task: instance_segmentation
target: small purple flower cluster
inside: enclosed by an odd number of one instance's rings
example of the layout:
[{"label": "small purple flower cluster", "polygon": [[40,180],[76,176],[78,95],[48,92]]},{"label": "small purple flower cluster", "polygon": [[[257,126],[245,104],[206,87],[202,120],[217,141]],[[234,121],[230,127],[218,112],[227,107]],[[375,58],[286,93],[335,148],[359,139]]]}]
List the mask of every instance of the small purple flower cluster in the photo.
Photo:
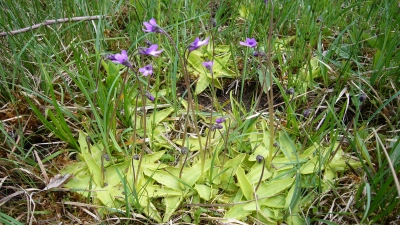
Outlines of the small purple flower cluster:
[{"label": "small purple flower cluster", "polygon": [[[129,60],[126,50],[122,50],[121,53],[113,54],[106,57],[110,60],[115,63],[120,64],[132,69],[132,65]],[[143,24],[144,26],[143,31],[147,33],[155,33],[168,34],[159,26],[154,18],[152,18],[147,22],[146,20]],[[158,45],[156,44],[148,43],[148,47],[143,47],[139,49],[138,53],[142,55],[152,56],[157,57],[163,52],[163,49],[158,50]],[[196,37],[194,41],[187,47],[189,53],[200,48],[200,47],[208,44],[210,39],[209,37],[203,40],[198,37]],[[253,38],[246,38],[245,42],[240,41],[239,44],[246,47],[252,48],[256,48],[258,42]],[[148,76],[153,74],[153,65],[149,64],[141,68],[139,68],[139,72],[144,76]],[[213,60],[209,61],[205,61],[201,64],[212,74],[212,68],[214,64]],[[218,118],[215,125],[217,130],[222,128],[221,123],[226,120],[223,118]],[[154,101],[154,97],[148,91],[145,95],[149,100]],[[255,56],[258,52],[254,52]]]},{"label": "small purple flower cluster", "polygon": [[223,128],[222,123],[223,123],[227,120],[226,119],[225,117],[220,117],[216,119],[215,124],[212,125],[210,129],[212,130],[221,129]]}]

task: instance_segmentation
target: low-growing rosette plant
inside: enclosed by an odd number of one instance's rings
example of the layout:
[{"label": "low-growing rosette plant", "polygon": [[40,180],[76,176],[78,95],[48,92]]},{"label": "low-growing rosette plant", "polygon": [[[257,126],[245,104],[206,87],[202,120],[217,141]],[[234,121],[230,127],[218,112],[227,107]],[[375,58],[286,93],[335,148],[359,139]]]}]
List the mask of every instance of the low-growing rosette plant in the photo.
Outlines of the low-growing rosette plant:
[{"label": "low-growing rosette plant", "polygon": [[[105,144],[87,141],[88,134],[81,131],[79,135],[80,152],[78,156],[82,161],[65,168],[63,173],[74,173],[75,178],[66,185],[90,196],[106,208],[98,210],[103,214],[116,209],[130,210],[145,214],[154,223],[168,223],[178,210],[189,202],[194,205],[215,202],[224,206],[224,220],[236,219],[255,218],[262,223],[278,224],[284,222],[302,221],[298,211],[309,203],[309,199],[293,200],[301,189],[304,181],[318,180],[311,188],[319,188],[328,191],[338,172],[346,171],[346,163],[357,169],[361,164],[355,160],[345,159],[343,151],[337,146],[337,154],[331,160],[319,161],[328,158],[331,148],[314,142],[305,149],[297,149],[301,145],[296,138],[292,138],[274,117],[273,104],[269,104],[269,118],[264,117],[263,112],[255,116],[241,117],[246,110],[231,97],[231,110],[215,112],[217,106],[214,86],[211,84],[211,106],[209,112],[199,112],[192,97],[192,82],[189,76],[188,64],[189,56],[198,53],[193,51],[209,44],[210,36],[202,40],[198,36],[189,45],[180,46],[174,42],[170,35],[159,26],[153,18],[143,23],[143,31],[149,35],[166,37],[155,44],[149,43],[147,47],[139,47],[130,57],[126,50],[107,56],[109,62],[124,65],[124,80],[115,99],[115,105],[106,132],[107,144],[115,147],[115,152],[107,152]],[[151,80],[158,75],[162,64],[156,64],[166,59],[161,57],[166,54],[179,56],[181,75],[185,81],[186,96],[178,99],[167,99],[159,94],[160,86],[152,85]],[[115,134],[118,123],[115,112],[121,109],[118,101],[127,101],[134,113],[131,117],[133,126],[117,135],[110,133],[113,124]],[[195,56],[201,59],[196,62],[207,76],[214,77],[215,71],[220,64],[212,54],[209,61],[203,61],[207,56]],[[258,44],[255,38],[247,38],[238,45],[249,48],[245,51],[254,51]],[[157,108],[158,104],[163,101],[180,103],[182,109],[175,109],[167,104]],[[168,40],[175,52],[171,54],[158,46],[165,46],[164,40]],[[164,163],[170,152],[176,153],[170,163]],[[287,93],[292,99],[296,92],[292,89],[288,89]],[[315,196],[312,190],[307,190],[311,197]],[[122,148],[134,150],[129,151],[116,151]],[[135,91],[134,97],[124,97]],[[126,132],[130,138],[123,139]],[[268,100],[273,103],[273,94]],[[139,59],[144,61],[136,62],[132,59]],[[159,57],[157,61],[151,57]],[[121,152],[129,153],[122,156]]]}]

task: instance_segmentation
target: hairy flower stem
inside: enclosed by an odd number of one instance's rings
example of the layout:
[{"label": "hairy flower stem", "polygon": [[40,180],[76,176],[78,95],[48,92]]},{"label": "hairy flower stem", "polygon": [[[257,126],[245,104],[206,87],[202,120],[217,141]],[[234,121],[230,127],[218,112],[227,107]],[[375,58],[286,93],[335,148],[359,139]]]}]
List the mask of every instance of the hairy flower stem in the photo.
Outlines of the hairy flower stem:
[{"label": "hairy flower stem", "polygon": [[[274,133],[276,133],[279,125],[281,124],[282,119],[284,115],[285,115],[287,114],[283,113],[280,117],[277,123],[274,128]],[[291,94],[291,97],[288,103],[285,107],[283,111],[284,112],[286,112],[287,110],[290,106],[294,98],[294,94]]]},{"label": "hairy flower stem", "polygon": [[274,113],[273,104],[274,96],[272,84],[273,84],[272,71],[272,64],[271,60],[272,54],[272,46],[273,28],[273,24],[274,6],[273,1],[270,1],[271,6],[270,19],[270,23],[268,37],[268,41],[267,62],[267,66],[270,67],[270,76],[269,76],[271,88],[269,90],[268,106],[269,110],[269,128],[270,132],[269,155],[267,161],[267,168],[270,169],[273,156],[273,150],[272,152],[275,137],[274,126]]},{"label": "hairy flower stem", "polygon": [[[137,95],[135,99],[135,103],[134,116],[134,121],[133,136],[132,136],[134,141],[135,139],[136,141],[137,126],[136,128],[137,120],[137,114],[138,104],[138,100],[139,96]],[[134,165],[134,159],[132,156],[132,173],[133,171],[132,175],[133,173],[134,184],[136,184],[136,175]]]},{"label": "hairy flower stem", "polygon": [[[273,105],[274,101],[274,96],[272,84],[273,84],[272,71],[272,64],[271,60],[272,50],[273,26],[273,22],[274,8],[273,1],[268,1],[271,5],[271,9],[269,23],[269,28],[267,42],[268,49],[267,50],[267,68],[261,67],[263,70],[264,80],[262,84],[262,90],[257,100],[255,110],[258,106],[262,95],[262,91],[266,89],[265,88],[267,76],[269,75],[269,81],[270,85],[269,90],[267,90],[268,107],[269,113],[269,126],[270,136],[269,145],[268,150],[269,148],[269,153],[266,164],[268,169],[270,169],[273,156],[273,150],[272,152],[275,137],[274,120],[274,112]],[[269,74],[266,73],[269,71]]]},{"label": "hairy flower stem", "polygon": [[262,181],[263,175],[264,175],[265,163],[265,159],[263,159],[262,171],[261,172],[260,178],[254,192],[256,193]]},{"label": "hairy flower stem", "polygon": [[[189,155],[189,151],[185,150],[185,151],[184,153],[181,149],[181,154],[186,154],[185,158],[182,164],[182,155],[180,160],[181,164],[181,168],[179,174],[179,176],[180,180],[183,172],[183,170],[187,161]],[[184,146],[182,149],[186,149]]]},{"label": "hairy flower stem", "polygon": [[[244,89],[245,79],[246,77],[245,72],[243,72],[242,77],[241,82],[240,99],[240,105],[244,104],[243,103],[243,97]],[[249,52],[248,48],[246,48],[245,59],[249,58],[248,57]],[[247,69],[247,59],[245,64],[244,62],[244,64],[243,71],[246,71]]]},{"label": "hairy flower stem", "polygon": [[[179,58],[180,62],[182,66],[182,71],[184,75],[185,85],[188,92],[188,103],[187,114],[185,119],[184,132],[182,139],[182,147],[186,146],[185,145],[186,138],[187,134],[188,122],[190,111],[192,111],[195,129],[199,142],[200,151],[205,151],[202,147],[201,139],[198,126],[197,124],[197,120],[195,112],[193,103],[193,99],[190,86],[189,75],[187,69],[187,65],[186,63],[187,59],[184,60],[180,54],[180,53],[175,43],[168,33],[161,29],[161,33],[165,35],[170,42],[174,48]],[[205,159],[203,156],[202,161],[202,172],[204,171],[204,167]],[[188,58],[190,53],[189,51],[188,56]]]},{"label": "hairy flower stem", "polygon": [[[185,143],[185,139],[187,135],[188,119],[190,111],[191,108],[195,129],[197,137],[198,137],[200,152],[202,151],[206,151],[206,150],[202,148],[201,138],[197,122],[197,118],[195,112],[191,90],[190,86],[189,75],[188,75],[186,62],[188,59],[187,57],[187,59],[183,61],[185,62],[183,68],[184,66],[184,72],[185,70],[184,76],[186,87],[188,91],[188,104],[187,115],[185,121],[185,127],[184,134],[182,142],[183,146]],[[204,171],[205,158],[204,156],[202,159],[202,175]],[[188,54],[188,58],[190,53],[190,51]]]},{"label": "hairy flower stem", "polygon": [[225,165],[226,156],[229,155],[227,144],[228,145],[229,132],[230,130],[231,123],[229,120],[228,125],[228,126],[226,130],[225,131],[226,135],[224,137],[223,134],[222,135],[221,131],[219,131],[221,136],[223,137],[224,143],[224,149],[223,151],[227,154],[223,154],[222,165]]},{"label": "hairy flower stem", "polygon": [[[146,104],[146,100],[145,93],[141,84],[139,83],[139,88],[140,94],[142,97],[142,109],[143,113],[142,117],[142,121],[144,133],[142,145],[142,149],[139,162],[138,169],[135,177],[135,172],[133,171],[134,180],[135,184],[136,185],[138,176],[140,171],[140,166],[142,161],[144,149],[146,148],[146,141],[145,143],[146,135],[146,112],[145,108]],[[106,144],[108,144],[111,126],[112,121],[115,119],[116,115],[116,111],[120,102],[122,98],[122,94],[124,90],[124,88],[129,79],[128,70],[127,71],[119,93],[116,100],[115,105],[115,106],[111,115],[109,123],[107,127],[106,140]],[[102,186],[104,187],[105,181],[105,172],[104,165],[103,161],[105,157],[109,158],[107,152],[106,148],[104,148],[102,158],[101,157],[102,163],[101,174],[103,178]],[[139,77],[135,71],[133,66],[128,62],[125,62],[127,63],[122,65],[124,65],[134,73],[137,79],[137,82],[140,82],[140,81]],[[134,138],[136,138],[136,126],[135,124],[134,134]],[[135,108],[135,110],[135,122],[136,120],[136,114],[137,112]],[[138,51],[140,49],[136,49],[134,52]],[[136,102],[137,104],[137,99]],[[115,132],[114,135],[115,137]]]},{"label": "hairy flower stem", "polygon": [[[203,160],[204,159],[206,158],[206,154],[208,150],[209,143],[211,131],[211,127],[213,126],[213,118],[214,94],[215,96],[214,89],[213,80],[214,80],[212,68],[210,71],[212,79],[211,86],[212,97],[211,98],[211,105],[210,120],[209,129],[206,140],[205,145],[203,156]],[[212,173],[212,170],[210,170],[211,172],[209,173]],[[210,152],[209,150],[209,154],[211,154]]]},{"label": "hairy flower stem", "polygon": [[138,179],[142,162],[144,154],[144,152],[146,148],[146,138],[147,134],[146,127],[146,108],[145,110],[146,104],[146,99],[145,93],[141,84],[140,85],[140,80],[138,74],[136,73],[135,72],[133,67],[131,66],[129,67],[135,75],[138,83],[140,94],[142,98],[142,120],[143,132],[142,151],[140,152],[140,156],[138,165],[138,169],[136,171],[136,177],[134,174],[135,180],[134,178],[135,185],[136,187],[137,183]]},{"label": "hairy flower stem", "polygon": [[[121,97],[126,83],[127,83],[129,77],[128,72],[128,70],[126,70],[124,79],[119,93],[115,102],[115,106],[113,110],[110,119],[109,117],[109,122],[107,126],[106,133],[106,142],[105,142],[108,146],[109,137],[112,124],[112,121],[115,119],[116,115],[116,111],[120,102]],[[103,163],[104,158],[102,157],[101,160],[101,170],[102,182],[101,186],[104,187],[105,183],[105,178],[106,180],[105,174],[104,161]],[[108,154],[107,152],[107,148],[106,145],[103,149],[102,156],[106,155]],[[115,132],[114,135],[115,137]]]},{"label": "hairy flower stem", "polygon": [[[214,75],[213,71],[212,66],[211,67],[209,70],[209,71],[211,75],[211,94],[212,92],[211,101],[211,106],[210,119],[209,130],[208,132],[203,155],[203,160],[205,160],[207,151],[208,151],[210,156],[211,156],[211,153],[208,149],[210,139],[211,129],[210,129],[213,125],[213,114],[215,93],[214,80]],[[212,48],[212,57],[211,62],[214,62],[214,39],[212,30],[213,25],[211,19],[210,21],[210,32]],[[213,3],[213,1],[211,1],[210,4],[210,12],[212,12],[213,8],[212,9]],[[212,177],[212,173],[213,171],[211,168],[210,170],[210,178]],[[204,171],[204,163],[203,166],[202,171]],[[212,15],[212,13],[209,14]],[[211,179],[210,180],[211,183]]]}]

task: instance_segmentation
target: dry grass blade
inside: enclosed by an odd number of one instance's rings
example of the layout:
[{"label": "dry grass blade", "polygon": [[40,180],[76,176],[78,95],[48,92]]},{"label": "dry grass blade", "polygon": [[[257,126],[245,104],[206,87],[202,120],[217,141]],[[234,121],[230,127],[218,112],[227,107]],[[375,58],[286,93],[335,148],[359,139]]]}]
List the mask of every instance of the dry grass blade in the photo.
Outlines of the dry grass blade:
[{"label": "dry grass blade", "polygon": [[45,180],[44,180],[46,185],[49,184],[49,179],[46,171],[40,158],[36,150],[34,150],[34,153],[40,168],[43,176]]},{"label": "dry grass blade", "polygon": [[13,35],[26,32],[29,31],[39,28],[43,26],[47,26],[58,23],[73,22],[80,21],[84,21],[97,20],[103,17],[107,18],[110,16],[85,16],[81,17],[63,18],[62,19],[48,20],[44,21],[44,22],[20,29],[8,32],[2,32],[0,33],[0,37],[2,36]]},{"label": "dry grass blade", "polygon": [[95,219],[95,220],[100,222],[101,221],[100,218],[93,213],[86,209],[82,207],[81,208],[82,210]]},{"label": "dry grass blade", "polygon": [[24,191],[19,191],[15,192],[12,194],[5,197],[1,199],[0,200],[0,207],[2,206],[14,197],[19,195],[25,193]]},{"label": "dry grass blade", "polygon": [[4,182],[8,177],[9,176],[5,176],[7,177],[1,178],[0,183],[0,188],[1,188]]},{"label": "dry grass blade", "polygon": [[[83,203],[79,202],[74,202],[66,201],[64,202],[59,202],[59,204],[71,205],[80,207],[93,208],[99,209],[101,208],[105,208],[105,206],[101,206],[97,205]],[[147,220],[148,219],[140,214],[132,213],[131,213],[134,218],[143,219],[143,220]],[[119,209],[117,210],[123,213],[126,213],[126,211],[121,209]]]}]

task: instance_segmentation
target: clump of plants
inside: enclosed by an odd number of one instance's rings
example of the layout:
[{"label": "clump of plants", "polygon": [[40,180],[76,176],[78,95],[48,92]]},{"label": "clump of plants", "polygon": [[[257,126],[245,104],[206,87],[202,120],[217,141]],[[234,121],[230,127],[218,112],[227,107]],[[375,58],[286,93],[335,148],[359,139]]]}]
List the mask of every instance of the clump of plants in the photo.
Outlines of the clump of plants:
[{"label": "clump of plants", "polygon": [[[221,89],[221,78],[235,76],[229,66],[232,62],[230,49],[223,45],[215,45],[214,40],[218,34],[214,32],[205,38],[196,37],[193,42],[186,46],[179,45],[153,18],[144,23],[143,31],[167,39],[173,51],[169,52],[159,48],[158,44],[147,42],[147,46],[132,50],[123,50],[119,53],[107,55],[101,62],[106,74],[104,87],[108,93],[107,101],[114,106],[101,113],[94,113],[95,120],[104,122],[103,130],[94,132],[91,123],[84,124],[85,130],[79,131],[77,161],[62,169],[62,174],[72,174],[73,178],[64,186],[81,194],[100,206],[98,212],[104,216],[111,213],[121,213],[134,218],[142,218],[159,223],[172,220],[198,223],[203,212],[208,212],[209,218],[218,217],[225,221],[239,220],[246,221],[258,221],[265,224],[301,224],[308,218],[302,212],[310,207],[318,194],[329,191],[340,173],[350,168],[357,169],[362,163],[347,156],[341,149],[339,141],[326,145],[312,141],[305,147],[296,136],[289,133],[282,120],[282,115],[278,116],[274,108],[274,85],[281,88],[285,85],[275,78],[270,58],[276,53],[272,46],[271,35],[260,42],[269,44],[267,48],[259,47],[256,38],[247,38],[237,44],[245,48],[245,59],[250,56],[251,62],[243,66],[254,66],[257,70],[262,91],[254,98],[254,104],[249,113],[231,92],[229,101],[230,111],[223,107],[216,96],[217,89]],[[167,90],[177,84],[164,88],[152,74],[163,71],[161,62],[153,58],[167,53],[169,57],[178,57],[180,75],[184,80],[185,90],[179,97],[174,90]],[[200,112],[194,98],[205,90],[209,90],[211,94],[209,111]],[[292,87],[282,92],[288,108],[296,92]],[[267,96],[267,111],[256,112],[261,98]],[[116,115],[127,120],[131,127],[121,127]],[[170,91],[175,98],[171,99],[165,98]],[[299,77],[304,83],[308,82],[306,77]],[[188,207],[190,216],[183,213]],[[306,119],[310,114],[305,114],[302,118]]]}]

